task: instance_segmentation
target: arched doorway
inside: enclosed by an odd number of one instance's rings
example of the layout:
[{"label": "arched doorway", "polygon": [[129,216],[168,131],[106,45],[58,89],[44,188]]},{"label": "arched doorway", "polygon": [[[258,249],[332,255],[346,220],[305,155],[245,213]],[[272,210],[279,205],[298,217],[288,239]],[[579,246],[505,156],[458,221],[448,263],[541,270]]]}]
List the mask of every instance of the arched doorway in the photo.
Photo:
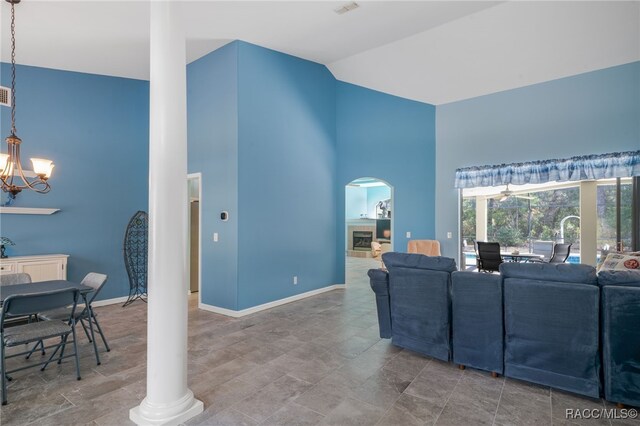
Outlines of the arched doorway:
[{"label": "arched doorway", "polygon": [[362,268],[375,267],[382,253],[393,250],[393,222],[394,218],[393,201],[393,187],[387,182],[381,179],[373,177],[362,177],[349,182],[345,188],[345,258],[347,273],[350,267]]}]

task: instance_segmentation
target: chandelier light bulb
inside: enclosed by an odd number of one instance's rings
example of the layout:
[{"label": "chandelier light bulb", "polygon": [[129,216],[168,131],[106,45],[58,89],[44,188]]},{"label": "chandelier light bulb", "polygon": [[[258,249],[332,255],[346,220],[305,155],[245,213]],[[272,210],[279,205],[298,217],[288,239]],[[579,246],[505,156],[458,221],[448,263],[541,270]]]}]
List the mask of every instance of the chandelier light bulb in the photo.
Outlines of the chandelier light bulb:
[{"label": "chandelier light bulb", "polygon": [[0,175],[2,176],[6,176],[9,174],[9,170],[7,170],[11,167],[8,165],[9,158],[9,154],[0,153]]},{"label": "chandelier light bulb", "polygon": [[35,174],[42,178],[49,178],[51,174],[52,170],[54,166],[51,160],[44,159],[38,158],[31,158],[31,160]]}]

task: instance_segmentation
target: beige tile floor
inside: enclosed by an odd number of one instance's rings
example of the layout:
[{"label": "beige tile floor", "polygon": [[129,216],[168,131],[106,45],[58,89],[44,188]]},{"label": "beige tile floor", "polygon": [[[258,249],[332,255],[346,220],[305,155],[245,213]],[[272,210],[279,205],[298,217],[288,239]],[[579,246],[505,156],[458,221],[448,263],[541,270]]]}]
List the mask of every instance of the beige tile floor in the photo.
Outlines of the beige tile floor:
[{"label": "beige tile floor", "polygon": [[[189,386],[205,405],[204,413],[188,421],[188,425],[450,425],[532,425],[573,424],[564,418],[566,408],[604,408],[606,403],[508,379],[491,377],[486,373],[469,369],[462,371],[454,366],[394,347],[389,341],[379,339],[374,296],[368,285],[367,270],[379,264],[373,259],[347,258],[347,290],[337,290],[239,319],[233,319],[197,309],[195,296],[190,299],[189,320]],[[102,365],[96,367],[91,347],[84,337],[80,335],[82,380],[75,380],[73,362],[50,366],[45,372],[16,372],[9,388],[9,405],[2,407],[0,417],[1,425],[129,425],[128,411],[145,397],[146,327],[146,305],[139,302],[124,309],[119,305],[96,308],[113,351],[102,353]],[[611,424],[607,421],[582,421],[589,424]]]}]

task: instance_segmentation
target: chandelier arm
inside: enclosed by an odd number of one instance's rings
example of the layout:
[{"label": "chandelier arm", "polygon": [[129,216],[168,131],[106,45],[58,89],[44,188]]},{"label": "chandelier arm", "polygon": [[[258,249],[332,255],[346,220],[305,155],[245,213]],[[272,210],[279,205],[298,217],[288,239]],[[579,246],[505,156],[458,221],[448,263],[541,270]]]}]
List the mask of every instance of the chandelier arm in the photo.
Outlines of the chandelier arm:
[{"label": "chandelier arm", "polygon": [[[9,182],[10,186],[13,186],[13,182],[15,177],[16,159],[16,155],[19,160],[19,147],[13,144],[9,144],[9,155],[10,155],[8,163],[10,164],[10,173],[11,171]],[[16,149],[18,150],[16,154]]]}]

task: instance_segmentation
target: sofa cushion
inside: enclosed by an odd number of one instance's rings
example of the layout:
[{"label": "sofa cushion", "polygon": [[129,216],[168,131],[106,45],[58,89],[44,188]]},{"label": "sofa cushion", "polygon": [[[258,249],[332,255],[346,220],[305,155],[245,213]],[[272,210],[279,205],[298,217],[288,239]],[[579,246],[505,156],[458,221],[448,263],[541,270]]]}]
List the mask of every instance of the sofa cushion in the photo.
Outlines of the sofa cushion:
[{"label": "sofa cushion", "polygon": [[539,281],[578,283],[593,285],[598,285],[598,280],[595,268],[589,265],[575,264],[518,263],[504,263],[500,265],[500,272],[505,279],[510,278],[529,279]]},{"label": "sofa cushion", "polygon": [[612,285],[621,286],[640,287],[640,270],[601,270],[598,274],[598,281],[601,286]]},{"label": "sofa cushion", "polygon": [[383,262],[387,268],[399,267],[417,269],[437,270],[438,271],[452,272],[456,270],[456,264],[454,259],[440,256],[427,256],[420,254],[415,254],[392,252],[382,254]]}]

